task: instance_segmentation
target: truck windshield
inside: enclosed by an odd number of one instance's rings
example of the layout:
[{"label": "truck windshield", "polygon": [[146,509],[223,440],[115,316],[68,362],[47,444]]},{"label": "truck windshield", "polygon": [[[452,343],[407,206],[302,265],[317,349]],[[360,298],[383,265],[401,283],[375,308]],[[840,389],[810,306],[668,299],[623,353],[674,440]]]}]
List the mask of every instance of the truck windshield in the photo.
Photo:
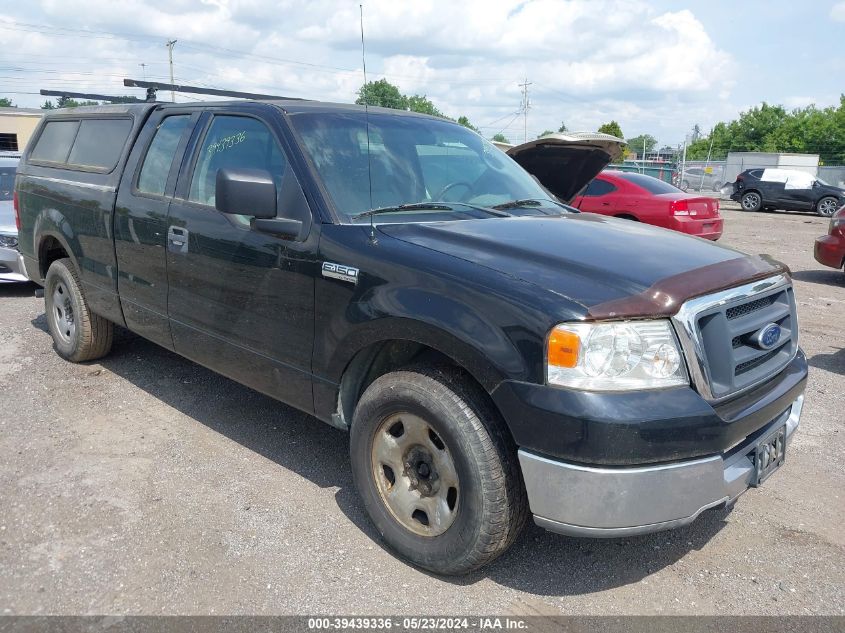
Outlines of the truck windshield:
[{"label": "truck windshield", "polygon": [[[508,156],[477,134],[457,124],[430,118],[369,113],[369,141],[364,111],[351,113],[300,113],[292,115],[291,119],[341,220],[345,222],[402,222],[447,219],[492,218],[502,214],[483,210],[502,204],[529,199],[539,201],[537,205],[518,205],[518,214],[559,214],[567,210]],[[378,214],[366,213],[374,209],[380,210]]]}]

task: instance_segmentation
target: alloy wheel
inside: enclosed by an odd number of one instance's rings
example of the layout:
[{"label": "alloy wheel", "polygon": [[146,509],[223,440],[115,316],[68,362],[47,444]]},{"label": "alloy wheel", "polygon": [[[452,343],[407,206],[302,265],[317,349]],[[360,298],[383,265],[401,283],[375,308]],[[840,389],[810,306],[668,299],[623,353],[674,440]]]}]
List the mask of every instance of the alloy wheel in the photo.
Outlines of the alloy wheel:
[{"label": "alloy wheel", "polygon": [[834,214],[837,209],[837,203],[834,199],[830,198],[825,198],[819,202],[818,206],[818,210],[821,215],[829,216]]},{"label": "alloy wheel", "polygon": [[743,196],[742,201],[742,205],[745,210],[753,210],[757,209],[760,205],[761,199],[759,195],[755,193],[750,193]]}]

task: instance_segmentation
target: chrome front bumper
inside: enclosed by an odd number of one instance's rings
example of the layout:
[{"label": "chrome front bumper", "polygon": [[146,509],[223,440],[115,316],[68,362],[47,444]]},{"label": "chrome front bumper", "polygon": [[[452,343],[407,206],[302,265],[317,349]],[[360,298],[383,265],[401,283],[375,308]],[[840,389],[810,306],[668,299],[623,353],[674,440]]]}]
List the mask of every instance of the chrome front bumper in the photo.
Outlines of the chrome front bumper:
[{"label": "chrome front bumper", "polygon": [[25,267],[22,257],[16,248],[0,248],[0,283],[25,282],[30,281],[25,273]]},{"label": "chrome front bumper", "polygon": [[[520,450],[519,458],[531,508],[536,524],[553,532],[580,537],[624,537],[679,527],[690,523],[704,510],[732,502],[751,485],[756,472],[751,458],[757,441],[751,441],[726,454],[656,466],[609,468],[588,467],[560,462]],[[775,428],[785,421],[787,449],[793,434],[799,424],[804,396],[800,395],[790,408],[766,427]]]}]

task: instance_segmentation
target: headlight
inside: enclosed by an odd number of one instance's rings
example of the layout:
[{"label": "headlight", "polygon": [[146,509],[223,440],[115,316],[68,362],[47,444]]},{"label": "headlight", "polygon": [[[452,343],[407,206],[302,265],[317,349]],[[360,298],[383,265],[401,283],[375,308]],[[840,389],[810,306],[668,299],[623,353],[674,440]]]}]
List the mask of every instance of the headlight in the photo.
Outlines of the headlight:
[{"label": "headlight", "polygon": [[0,234],[0,247],[11,248],[17,248],[18,244],[18,237],[10,235]]},{"label": "headlight", "polygon": [[616,391],[659,388],[688,384],[688,376],[682,354],[673,328],[668,320],[590,323],[569,323],[556,326],[549,335],[547,346],[547,384],[595,391]]}]

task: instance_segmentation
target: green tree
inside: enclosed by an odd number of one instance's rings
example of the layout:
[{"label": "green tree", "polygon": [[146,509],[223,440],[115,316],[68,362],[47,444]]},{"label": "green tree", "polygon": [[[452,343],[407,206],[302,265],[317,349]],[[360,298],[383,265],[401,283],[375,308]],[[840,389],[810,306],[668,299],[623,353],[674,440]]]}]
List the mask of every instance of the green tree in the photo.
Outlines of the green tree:
[{"label": "green tree", "polygon": [[501,133],[497,133],[492,137],[492,141],[503,143],[510,143],[510,141]]},{"label": "green tree", "polygon": [[480,130],[474,126],[466,116],[463,115],[458,117],[457,122],[459,124],[480,134]]},{"label": "green tree", "polygon": [[15,107],[13,103],[10,99],[4,97],[0,97],[0,107]]},{"label": "green tree", "polygon": [[642,134],[640,135],[626,140],[627,146],[633,151],[639,153],[643,152],[648,153],[654,149],[658,141],[652,136],[648,134]]},{"label": "green tree", "polygon": [[446,118],[444,114],[438,110],[434,104],[424,96],[414,95],[406,98],[407,100],[408,109],[414,112],[426,114],[443,118]]},{"label": "green tree", "polygon": [[538,139],[551,134],[553,134],[555,133],[551,130],[549,130],[547,129],[537,136]]},{"label": "green tree", "polygon": [[620,125],[614,119],[608,123],[603,124],[596,130],[600,133],[610,134],[619,138],[624,138]]},{"label": "green tree", "polygon": [[363,86],[358,92],[358,97],[355,103],[361,105],[365,104],[403,110],[407,110],[409,106],[409,99],[401,93],[398,87],[392,84],[385,79],[369,82]]},{"label": "green tree", "polygon": [[561,124],[557,131],[559,133],[564,133],[568,132],[568,129],[564,122],[561,122]]},{"label": "green tree", "polygon": [[44,104],[42,104],[41,109],[50,110],[55,109],[56,107],[52,100],[45,100]]}]

